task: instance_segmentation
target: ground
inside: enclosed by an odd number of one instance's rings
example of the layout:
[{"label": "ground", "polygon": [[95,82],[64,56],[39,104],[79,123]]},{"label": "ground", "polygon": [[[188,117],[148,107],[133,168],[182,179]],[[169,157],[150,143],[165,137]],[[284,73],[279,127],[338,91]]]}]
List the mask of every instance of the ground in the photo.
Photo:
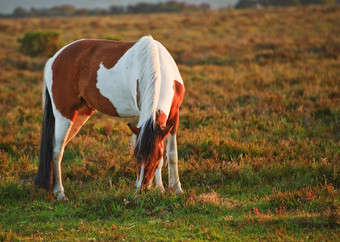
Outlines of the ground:
[{"label": "ground", "polygon": [[[68,240],[72,239],[179,240],[308,240],[339,240],[340,89],[340,5],[335,5],[249,10],[214,10],[205,12],[97,17],[7,19],[0,19],[0,240],[25,239],[43,239]],[[15,41],[27,32],[39,30],[59,30],[63,44],[82,38],[110,38],[131,41],[149,33],[167,48],[177,62],[186,86],[186,95],[182,105],[178,137],[179,169],[184,195],[176,196],[167,191],[163,194],[154,191],[138,194],[134,192],[135,166],[129,144],[130,132],[126,124],[131,120],[115,119],[96,112],[66,149],[62,166],[64,183],[69,202],[57,201],[47,192],[33,188],[32,179],[37,171],[42,113],[41,94],[43,83],[42,74],[46,57],[29,58],[18,52],[19,43]],[[167,168],[163,172],[163,180],[167,181]]]}]

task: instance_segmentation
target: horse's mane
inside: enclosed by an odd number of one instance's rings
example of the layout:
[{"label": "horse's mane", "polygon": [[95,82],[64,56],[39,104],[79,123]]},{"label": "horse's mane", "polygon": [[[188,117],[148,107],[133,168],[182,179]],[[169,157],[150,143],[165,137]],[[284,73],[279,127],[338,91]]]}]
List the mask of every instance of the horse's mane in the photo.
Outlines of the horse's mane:
[{"label": "horse's mane", "polygon": [[142,131],[138,137],[134,152],[134,156],[138,158],[137,160],[140,161],[145,161],[150,157],[153,155],[153,149],[155,146],[156,138],[158,134],[158,133],[154,127],[154,123],[150,117],[142,127],[144,130],[143,134]]},{"label": "horse's mane", "polygon": [[135,150],[135,157],[145,158],[143,160],[152,155],[152,150],[156,135],[154,128],[156,106],[159,100],[160,86],[161,79],[159,53],[157,45],[153,38],[150,36],[144,36],[135,45],[138,49],[139,47],[138,56],[140,63],[139,95],[141,106],[139,121],[137,126],[140,128],[140,133],[137,140]]},{"label": "horse's mane", "polygon": [[140,63],[140,71],[139,69],[140,76],[139,80],[140,98],[141,108],[142,108],[139,119],[139,125],[143,124],[152,116],[154,119],[157,104],[159,99],[160,85],[160,77],[161,79],[160,71],[160,67],[159,54],[157,46],[155,40],[150,36],[144,36],[135,44],[137,48],[139,48],[138,54],[138,58]]}]

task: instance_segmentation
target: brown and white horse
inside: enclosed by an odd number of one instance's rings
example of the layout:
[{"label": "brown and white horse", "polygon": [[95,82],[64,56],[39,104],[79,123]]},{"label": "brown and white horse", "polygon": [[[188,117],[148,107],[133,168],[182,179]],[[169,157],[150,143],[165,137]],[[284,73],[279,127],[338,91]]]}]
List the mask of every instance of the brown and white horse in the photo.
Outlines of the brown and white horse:
[{"label": "brown and white horse", "polygon": [[179,119],[179,108],[182,102],[185,91],[182,79],[174,60],[164,46],[150,36],[146,36],[135,42],[121,42],[85,39],[74,42],[66,46],[56,53],[46,64],[44,74],[44,88],[43,92],[44,112],[40,157],[38,170],[35,180],[35,186],[48,190],[53,188],[54,195],[59,199],[66,199],[62,183],[61,170],[61,162],[66,144],[73,138],[95,110],[116,117],[140,117],[136,127],[129,123],[130,128],[134,134],[135,142],[134,156],[137,162],[137,175],[136,188],[150,188],[154,175],[156,179],[156,185],[159,189],[164,190],[161,175],[161,169],[163,165],[164,141],[167,137],[167,151],[169,178],[169,187],[177,193],[182,193],[178,172],[178,161],[176,135]]}]

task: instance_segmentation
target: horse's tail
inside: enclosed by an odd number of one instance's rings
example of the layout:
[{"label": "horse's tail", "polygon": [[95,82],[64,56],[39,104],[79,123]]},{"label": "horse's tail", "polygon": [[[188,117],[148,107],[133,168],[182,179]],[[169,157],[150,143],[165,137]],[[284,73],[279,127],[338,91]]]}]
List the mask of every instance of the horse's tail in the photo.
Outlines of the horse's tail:
[{"label": "horse's tail", "polygon": [[40,151],[39,164],[38,170],[35,179],[34,183],[35,187],[42,188],[46,190],[50,190],[53,186],[54,181],[53,176],[54,176],[53,153],[53,145],[55,122],[55,118],[53,114],[51,98],[45,84],[43,92],[45,92],[43,96],[45,100],[44,101],[44,114],[42,126],[42,131]]}]

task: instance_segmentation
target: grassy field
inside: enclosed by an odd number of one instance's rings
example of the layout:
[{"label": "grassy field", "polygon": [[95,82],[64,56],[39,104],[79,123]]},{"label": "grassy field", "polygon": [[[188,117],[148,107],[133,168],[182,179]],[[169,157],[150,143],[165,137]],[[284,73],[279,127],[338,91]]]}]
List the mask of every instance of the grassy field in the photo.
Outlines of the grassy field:
[{"label": "grassy field", "polygon": [[[306,240],[340,240],[339,236],[340,91],[340,5],[289,8],[273,8],[257,10],[230,10],[175,14],[129,15],[101,17],[7,19],[0,20],[0,240],[34,239],[71,240],[115,239],[120,240]],[[55,201],[51,194],[33,188],[32,180],[37,169],[42,115],[41,93],[43,82],[42,75],[45,59],[25,57],[17,51],[19,45],[16,40],[26,32],[39,29],[60,31],[63,44],[82,38],[113,38],[123,40],[135,40],[144,35],[150,34],[165,45],[178,63],[186,88],[186,96],[182,106],[178,142],[180,176],[185,194],[178,197],[168,192],[162,194],[152,191],[136,195],[134,190],[135,168],[129,143],[130,132],[126,124],[129,120],[115,119],[96,112],[66,149],[62,166],[64,184],[68,202]],[[167,181],[167,169],[163,169],[163,180]]]}]

